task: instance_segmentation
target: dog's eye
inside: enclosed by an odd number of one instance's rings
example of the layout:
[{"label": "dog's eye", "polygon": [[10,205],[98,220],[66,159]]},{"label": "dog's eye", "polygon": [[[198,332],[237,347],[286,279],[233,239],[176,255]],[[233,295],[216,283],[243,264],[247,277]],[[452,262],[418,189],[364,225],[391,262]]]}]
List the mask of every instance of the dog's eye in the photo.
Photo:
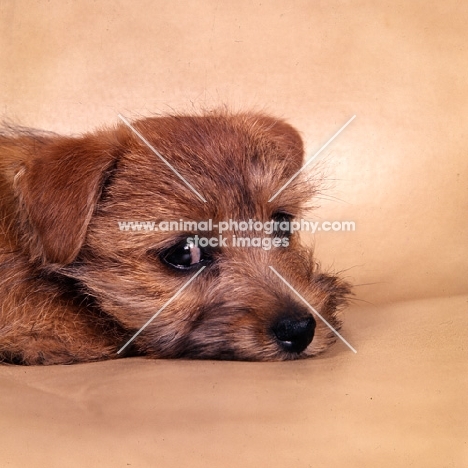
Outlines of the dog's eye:
[{"label": "dog's eye", "polygon": [[160,257],[163,262],[178,269],[185,270],[196,268],[205,263],[211,260],[211,256],[208,252],[192,243],[185,240],[178,244],[162,252]]},{"label": "dog's eye", "polygon": [[281,212],[277,212],[272,215],[272,220],[276,223],[275,226],[274,235],[277,237],[287,237],[291,236],[291,223],[294,218],[293,216],[287,213]]}]

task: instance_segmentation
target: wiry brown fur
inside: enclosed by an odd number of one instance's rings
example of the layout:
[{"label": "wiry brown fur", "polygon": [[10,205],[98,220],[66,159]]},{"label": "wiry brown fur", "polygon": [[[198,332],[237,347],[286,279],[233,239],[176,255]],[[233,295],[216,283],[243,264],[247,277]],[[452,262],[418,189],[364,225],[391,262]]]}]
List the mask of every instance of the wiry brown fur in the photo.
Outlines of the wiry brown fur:
[{"label": "wiry brown fur", "polygon": [[[142,119],[133,125],[208,201],[203,204],[186,185],[124,125],[75,138],[24,132],[7,132],[0,136],[0,301],[0,361],[27,364],[71,363],[120,357],[116,351],[184,285],[196,270],[178,270],[161,261],[161,253],[192,233],[120,231],[116,222],[130,220],[170,221],[175,220],[269,220],[282,213],[300,218],[304,204],[314,193],[314,188],[299,176],[269,204],[268,199],[302,166],[303,145],[297,131],[282,121],[262,115],[217,113],[200,116],[178,116]],[[295,353],[282,349],[271,328],[281,317],[305,317],[312,313],[268,267],[272,266],[335,327],[340,327],[339,315],[350,289],[341,279],[320,272],[310,250],[300,245],[297,234],[292,234],[288,248],[241,248],[231,246],[216,250],[203,272],[126,348],[126,353],[168,358],[176,357],[263,360],[292,359],[317,354],[335,339],[319,318],[312,343],[303,352]],[[258,236],[256,232],[228,233],[224,235]]]}]

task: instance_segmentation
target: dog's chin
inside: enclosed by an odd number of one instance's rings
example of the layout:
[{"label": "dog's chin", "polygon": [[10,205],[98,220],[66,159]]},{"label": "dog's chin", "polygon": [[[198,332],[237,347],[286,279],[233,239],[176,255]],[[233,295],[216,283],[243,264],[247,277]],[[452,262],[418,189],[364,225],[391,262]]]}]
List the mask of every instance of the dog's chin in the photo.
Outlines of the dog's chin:
[{"label": "dog's chin", "polygon": [[311,358],[318,355],[323,353],[336,343],[336,337],[327,337],[326,340],[320,341],[318,339],[316,343],[312,342],[301,354],[297,359],[306,358]]},{"label": "dog's chin", "polygon": [[285,361],[298,360],[309,359],[321,354],[328,350],[337,340],[333,338],[329,338],[326,342],[322,343],[317,342],[317,343],[312,342],[305,350],[299,353],[290,352],[279,349],[277,353],[276,357],[266,360],[279,361]]},{"label": "dog's chin", "polygon": [[230,346],[225,346],[221,348],[205,347],[196,346],[196,348],[190,347],[175,353],[160,352],[154,353],[148,353],[160,358],[179,358],[191,360],[211,360],[234,361],[267,362],[275,362],[299,360],[311,358],[320,354],[327,350],[336,340],[334,336],[326,336],[328,337],[314,339],[305,350],[298,352],[287,351],[275,341],[271,341],[271,343],[264,343],[255,348],[255,351],[234,344]]}]

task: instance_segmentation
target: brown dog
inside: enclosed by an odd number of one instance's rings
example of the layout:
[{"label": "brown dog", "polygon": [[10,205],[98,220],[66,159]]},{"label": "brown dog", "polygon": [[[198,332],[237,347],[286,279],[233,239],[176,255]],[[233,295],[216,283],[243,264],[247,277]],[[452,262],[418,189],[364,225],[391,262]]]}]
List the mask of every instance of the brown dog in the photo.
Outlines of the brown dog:
[{"label": "brown dog", "polygon": [[[298,176],[271,202],[270,198],[302,167],[303,144],[297,132],[284,122],[260,114],[217,114],[147,118],[132,125],[171,166],[163,162],[126,124],[76,138],[20,131],[4,132],[0,137],[0,184],[1,208],[0,259],[1,274],[0,361],[24,364],[52,364],[101,360],[127,355],[144,355],[160,358],[203,358],[257,360],[286,360],[317,354],[334,340],[334,335],[295,293],[299,294],[335,328],[339,326],[338,312],[345,305],[349,287],[343,280],[320,272],[309,250],[300,245],[298,237],[279,223],[300,216],[305,203],[314,193],[314,187]],[[132,220],[170,222],[213,220],[210,237],[219,238],[218,222],[229,220],[277,221],[274,231],[268,237],[275,247],[224,245],[204,247],[194,244],[195,231],[121,230],[122,222]],[[241,232],[230,225],[226,239],[259,237],[257,231]],[[119,354],[119,350],[156,314],[160,314]],[[288,286],[268,267],[272,266],[294,289]],[[204,203],[192,189],[205,199]]]}]

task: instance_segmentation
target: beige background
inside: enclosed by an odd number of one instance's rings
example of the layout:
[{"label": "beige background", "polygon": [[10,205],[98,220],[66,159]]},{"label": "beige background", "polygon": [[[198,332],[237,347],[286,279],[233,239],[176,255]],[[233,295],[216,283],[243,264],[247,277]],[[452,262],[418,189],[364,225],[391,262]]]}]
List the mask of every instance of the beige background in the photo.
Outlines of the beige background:
[{"label": "beige background", "polygon": [[14,123],[74,134],[116,122],[119,111],[129,117],[161,112],[198,110],[226,104],[234,110],[260,109],[287,119],[302,132],[311,156],[354,114],[357,118],[319,158],[315,171],[326,176],[325,189],[312,216],[319,220],[347,220],[356,222],[356,232],[320,233],[312,240],[323,265],[345,273],[356,285],[356,305],[348,312],[343,333],[358,350],[357,356],[340,344],[321,358],[304,362],[263,364],[131,360],[70,367],[38,368],[0,367],[2,439],[0,455],[5,466],[201,466],[385,466],[468,467],[467,391],[468,233],[468,3],[454,1],[224,1],[16,1],[0,2],[0,118]]}]

